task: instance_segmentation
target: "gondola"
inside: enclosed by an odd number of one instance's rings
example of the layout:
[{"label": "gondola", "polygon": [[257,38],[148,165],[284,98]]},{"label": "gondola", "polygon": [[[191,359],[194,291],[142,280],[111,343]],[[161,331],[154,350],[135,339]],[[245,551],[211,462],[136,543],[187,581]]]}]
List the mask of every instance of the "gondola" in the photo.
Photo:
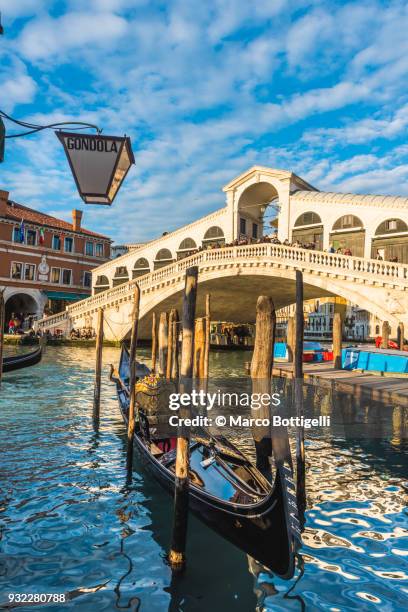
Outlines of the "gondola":
[{"label": "gondola", "polygon": [[33,351],[28,353],[3,358],[2,372],[5,373],[17,370],[35,365],[41,361],[42,357],[43,349],[42,345]]},{"label": "gondola", "polygon": [[[190,482],[189,507],[196,516],[222,536],[282,578],[289,579],[294,575],[295,556],[300,543],[300,534],[296,508],[296,498],[294,493],[291,467],[282,464],[277,468],[273,484],[233,445],[224,436],[215,437],[204,431],[198,435],[192,433],[190,445]],[[175,466],[176,453],[175,438],[164,438],[149,434],[149,425],[144,422],[146,417],[139,409],[135,432],[135,447],[143,463],[158,482],[170,493],[174,494]],[[120,410],[126,426],[128,421],[129,397],[129,353],[123,345],[118,371],[112,368],[111,379],[115,383]],[[136,377],[143,377],[149,370],[142,364],[137,364]]]}]

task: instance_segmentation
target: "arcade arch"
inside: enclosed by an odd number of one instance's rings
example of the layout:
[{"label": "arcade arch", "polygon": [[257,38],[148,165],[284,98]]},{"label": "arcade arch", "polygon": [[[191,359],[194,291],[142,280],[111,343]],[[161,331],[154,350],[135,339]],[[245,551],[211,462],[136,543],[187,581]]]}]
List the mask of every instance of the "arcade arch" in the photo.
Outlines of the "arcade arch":
[{"label": "arcade arch", "polygon": [[94,292],[95,294],[100,293],[109,289],[110,287],[109,280],[107,276],[103,275],[99,275],[98,277],[97,275],[96,283],[94,288]]},{"label": "arcade arch", "polygon": [[129,274],[126,266],[118,266],[117,268],[116,266],[115,274],[112,281],[112,286],[115,287],[129,281]]},{"label": "arcade arch", "polygon": [[7,329],[10,319],[14,316],[20,320],[21,314],[25,319],[33,315],[39,314],[40,307],[34,297],[25,293],[15,293],[8,298],[5,302],[5,325]]},{"label": "arcade arch", "polygon": [[143,258],[140,258],[135,262],[134,267],[132,273],[132,278],[134,279],[144,275],[150,272],[150,267],[149,263],[147,259],[142,257]]},{"label": "arcade arch", "polygon": [[173,258],[172,254],[170,250],[166,248],[162,248],[164,249],[161,249],[157,252],[156,257],[154,261],[154,270],[160,269],[160,268],[170,264],[174,261]]},{"label": "arcade arch", "polygon": [[272,214],[266,213],[268,205],[278,201],[279,198],[277,190],[271,183],[262,181],[253,184],[246,188],[239,197],[238,204],[238,208],[237,233],[238,237],[260,238],[263,234],[264,224],[265,219],[270,217],[271,222],[277,215],[277,208],[273,210]]},{"label": "arcade arch", "polygon": [[211,226],[205,233],[202,243],[204,248],[205,247],[221,245],[225,244],[225,238],[224,233],[221,227],[217,226]]},{"label": "arcade arch", "polygon": [[353,256],[364,257],[365,235],[365,230],[362,222],[360,218],[351,214],[347,214],[337,219],[332,228],[329,239],[331,244],[335,251],[341,250],[342,252],[349,250]]},{"label": "arcade arch", "polygon": [[195,241],[191,238],[188,237],[183,240],[182,241],[179,246],[177,252],[177,259],[179,260],[184,258],[195,253],[197,250],[197,246]]},{"label": "arcade arch", "polygon": [[292,242],[298,242],[303,245],[314,243],[316,250],[323,250],[323,224],[321,218],[317,213],[310,211],[302,213],[296,220],[292,232]]},{"label": "arcade arch", "polygon": [[390,218],[379,224],[375,232],[372,242],[371,258],[381,258],[384,260],[393,262],[408,263],[408,227],[407,223],[400,219],[396,218]]}]

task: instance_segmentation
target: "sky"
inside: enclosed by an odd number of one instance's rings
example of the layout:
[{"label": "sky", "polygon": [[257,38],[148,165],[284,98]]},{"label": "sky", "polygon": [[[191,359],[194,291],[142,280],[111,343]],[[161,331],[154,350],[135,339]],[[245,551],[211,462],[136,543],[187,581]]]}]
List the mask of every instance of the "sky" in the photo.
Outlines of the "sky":
[{"label": "sky", "polygon": [[[26,138],[7,139],[5,161],[0,166],[0,188],[8,190],[13,200],[70,221],[72,208],[84,209],[84,227],[112,236],[117,243],[142,242],[181,226],[225,205],[222,186],[255,164],[293,171],[320,190],[346,192],[408,195],[408,6],[405,1],[267,0],[208,0],[199,3],[188,0],[48,0],[0,0],[4,36],[0,37],[0,108],[18,119],[44,124],[56,121],[87,121],[99,125],[105,134],[130,135],[136,160],[111,208],[84,205],[78,195],[62,147],[50,129]],[[8,134],[16,128],[7,123]]]}]

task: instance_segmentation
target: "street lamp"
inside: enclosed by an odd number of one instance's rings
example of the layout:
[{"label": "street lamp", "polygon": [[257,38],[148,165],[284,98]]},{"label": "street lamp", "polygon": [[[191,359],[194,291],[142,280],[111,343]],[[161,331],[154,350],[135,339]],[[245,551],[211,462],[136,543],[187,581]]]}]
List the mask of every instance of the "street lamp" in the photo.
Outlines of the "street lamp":
[{"label": "street lamp", "polygon": [[79,194],[86,204],[111,205],[119,189],[131,166],[135,162],[130,139],[127,137],[107,136],[99,134],[82,134],[60,131],[55,133],[63,145]]}]

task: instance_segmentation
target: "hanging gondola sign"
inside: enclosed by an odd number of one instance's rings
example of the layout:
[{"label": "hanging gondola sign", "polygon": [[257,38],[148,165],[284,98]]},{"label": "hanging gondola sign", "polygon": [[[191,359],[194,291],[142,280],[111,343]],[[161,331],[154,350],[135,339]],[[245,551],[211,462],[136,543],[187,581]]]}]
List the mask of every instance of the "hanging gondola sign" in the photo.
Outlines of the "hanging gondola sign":
[{"label": "hanging gondola sign", "polygon": [[129,169],[135,162],[131,146],[130,138],[126,137],[107,136],[99,134],[84,134],[68,132],[56,132],[57,136],[62,143],[76,183],[79,194],[86,204],[94,204],[111,205]]}]

